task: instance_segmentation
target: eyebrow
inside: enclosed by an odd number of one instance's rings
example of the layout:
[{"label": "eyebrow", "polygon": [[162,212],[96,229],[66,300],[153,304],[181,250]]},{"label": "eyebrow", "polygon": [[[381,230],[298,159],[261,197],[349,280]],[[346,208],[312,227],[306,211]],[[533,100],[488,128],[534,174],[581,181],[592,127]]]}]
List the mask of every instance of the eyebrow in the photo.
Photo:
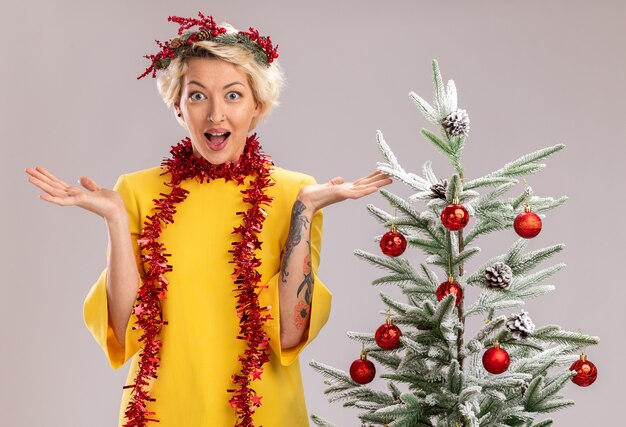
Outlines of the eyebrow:
[{"label": "eyebrow", "polygon": [[[205,89],[207,89],[205,86],[198,82],[194,80],[192,80],[188,82],[188,85],[193,84],[195,84]],[[225,89],[237,84],[242,85],[243,85],[243,83],[236,81],[235,81],[224,86],[223,89]]]}]

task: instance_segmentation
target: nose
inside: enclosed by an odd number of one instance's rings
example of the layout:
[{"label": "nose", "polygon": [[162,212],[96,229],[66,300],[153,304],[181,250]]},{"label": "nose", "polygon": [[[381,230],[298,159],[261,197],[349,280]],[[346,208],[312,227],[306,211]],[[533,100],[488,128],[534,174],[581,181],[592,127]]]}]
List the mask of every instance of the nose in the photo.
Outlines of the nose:
[{"label": "nose", "polygon": [[224,106],[221,100],[213,100],[208,116],[208,120],[214,123],[221,123],[225,119]]}]

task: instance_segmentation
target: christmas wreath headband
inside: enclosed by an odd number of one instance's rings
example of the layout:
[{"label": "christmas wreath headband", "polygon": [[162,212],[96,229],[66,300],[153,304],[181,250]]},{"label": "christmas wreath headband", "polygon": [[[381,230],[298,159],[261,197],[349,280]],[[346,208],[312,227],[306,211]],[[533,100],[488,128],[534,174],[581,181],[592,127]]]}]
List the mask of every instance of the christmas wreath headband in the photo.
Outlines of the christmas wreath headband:
[{"label": "christmas wreath headband", "polygon": [[[164,42],[154,40],[162,50],[155,54],[143,55],[151,61],[151,65],[136,79],[140,79],[149,74],[154,78],[157,70],[167,68],[172,60],[191,48],[194,42],[208,40],[226,45],[238,45],[253,53],[255,60],[259,63],[269,67],[273,61],[279,56],[277,52],[278,45],[274,47],[269,36],[261,36],[256,28],[250,27],[248,32],[240,31],[236,33],[227,33],[226,28],[218,26],[211,16],[205,16],[198,11],[199,18],[186,18],[175,16],[168,16],[168,22],[175,22],[179,24],[178,37]],[[196,25],[197,29],[190,29]]]}]

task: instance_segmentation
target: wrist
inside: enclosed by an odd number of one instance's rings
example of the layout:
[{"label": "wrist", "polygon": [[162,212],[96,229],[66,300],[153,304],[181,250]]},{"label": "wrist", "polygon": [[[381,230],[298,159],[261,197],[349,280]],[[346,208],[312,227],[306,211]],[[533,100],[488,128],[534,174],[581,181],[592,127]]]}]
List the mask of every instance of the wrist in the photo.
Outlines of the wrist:
[{"label": "wrist", "polygon": [[125,208],[120,208],[122,209],[117,209],[110,213],[104,217],[106,223],[110,226],[128,226],[128,216]]}]

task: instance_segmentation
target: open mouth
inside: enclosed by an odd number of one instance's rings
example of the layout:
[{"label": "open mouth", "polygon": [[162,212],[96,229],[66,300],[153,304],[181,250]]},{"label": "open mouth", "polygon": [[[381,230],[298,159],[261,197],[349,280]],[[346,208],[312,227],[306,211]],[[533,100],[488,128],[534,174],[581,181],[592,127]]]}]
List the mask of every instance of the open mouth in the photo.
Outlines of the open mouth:
[{"label": "open mouth", "polygon": [[230,136],[230,132],[217,133],[213,133],[205,132],[204,135],[208,142],[212,145],[220,145],[224,143],[228,138]]}]

